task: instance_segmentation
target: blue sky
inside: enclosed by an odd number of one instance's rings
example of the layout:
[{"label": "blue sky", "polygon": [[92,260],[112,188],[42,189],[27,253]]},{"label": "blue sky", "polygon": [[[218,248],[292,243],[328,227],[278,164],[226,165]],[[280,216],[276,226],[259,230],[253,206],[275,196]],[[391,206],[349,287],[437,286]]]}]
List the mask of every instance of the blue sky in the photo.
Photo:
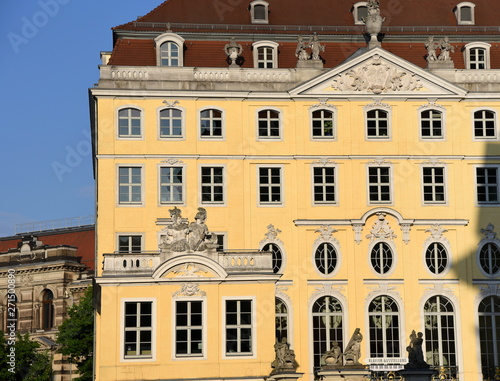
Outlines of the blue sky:
[{"label": "blue sky", "polygon": [[0,237],[16,234],[15,224],[94,215],[94,183],[90,148],[88,90],[98,79],[98,66],[100,62],[100,51],[112,50],[112,27],[134,20],[150,11],[160,4],[162,0],[2,0],[0,4],[0,45],[1,101],[3,112],[0,143]]}]

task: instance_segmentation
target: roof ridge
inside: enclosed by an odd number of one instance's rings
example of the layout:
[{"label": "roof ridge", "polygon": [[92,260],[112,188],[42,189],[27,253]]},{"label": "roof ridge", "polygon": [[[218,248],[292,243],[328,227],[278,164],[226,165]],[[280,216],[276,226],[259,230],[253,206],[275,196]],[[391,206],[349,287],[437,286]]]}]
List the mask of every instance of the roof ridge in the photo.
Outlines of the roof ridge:
[{"label": "roof ridge", "polygon": [[131,24],[147,17],[153,14],[168,3],[170,3],[175,0],[166,0],[164,1],[152,10],[146,14],[138,18],[137,19],[111,28],[112,30],[120,28]]}]

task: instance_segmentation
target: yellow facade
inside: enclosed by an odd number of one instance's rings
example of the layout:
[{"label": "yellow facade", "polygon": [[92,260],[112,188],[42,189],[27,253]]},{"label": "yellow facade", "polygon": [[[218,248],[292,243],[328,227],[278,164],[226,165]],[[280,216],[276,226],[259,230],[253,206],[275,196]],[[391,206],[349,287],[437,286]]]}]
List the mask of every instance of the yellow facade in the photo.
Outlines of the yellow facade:
[{"label": "yellow facade", "polygon": [[[127,83],[121,89],[92,88],[96,110],[97,252],[104,269],[98,269],[99,303],[96,325],[96,376],[98,380],[227,379],[266,378],[273,368],[276,321],[275,297],[287,304],[287,338],[305,380],[314,378],[317,362],[314,304],[324,296],[335,298],[341,307],[341,327],[336,331],[344,347],[357,327],[363,335],[360,361],[375,368],[388,359],[404,360],[411,330],[424,332],[425,359],[432,361],[431,345],[438,349],[441,365],[454,365],[460,380],[480,380],[482,372],[478,309],[483,298],[498,295],[498,269],[490,276],[480,269],[479,252],[486,242],[497,244],[497,237],[485,234],[488,224],[499,227],[497,203],[478,205],[478,168],[499,168],[498,119],[493,139],[482,139],[475,137],[474,120],[476,110],[490,110],[496,117],[500,111],[500,100],[469,96],[464,89],[376,47],[338,69],[322,70],[319,76],[303,75],[301,82],[281,92],[150,90]],[[201,206],[207,210],[209,230],[225,237],[222,252],[261,250],[269,242],[281,248],[282,262],[276,269],[231,271],[205,253],[185,252],[166,259],[158,254],[159,232],[171,223],[169,212],[176,206],[190,222]],[[421,88],[381,93],[335,90],[331,82],[347,69],[369,65],[376,54],[386,64],[417,76]],[[143,301],[152,302],[151,352],[135,358],[124,355],[124,304]],[[201,301],[203,306],[202,353],[197,357],[176,355],[176,301]],[[252,352],[237,356],[226,353],[227,299],[252,301]],[[223,201],[216,205],[202,202],[202,167],[223,167]],[[182,201],[161,203],[161,167],[182,167]],[[125,205],[120,198],[119,168],[140,168],[140,201]],[[314,168],[334,168],[335,200],[329,203],[315,203]],[[169,109],[182,111],[182,138],[159,138],[159,111]],[[131,107],[140,111],[141,131],[136,138],[120,138],[118,111]],[[317,110],[327,110],[334,114],[334,138],[318,140],[312,136],[312,113]],[[213,108],[222,112],[222,137],[200,137],[200,111]],[[258,112],[267,109],[279,112],[279,138],[266,139],[258,136]],[[422,138],[421,112],[428,109],[442,113],[443,139]],[[262,202],[262,167],[279,169],[279,202]],[[370,168],[388,170],[388,200],[371,200]],[[380,110],[388,112],[388,135],[368,136],[367,110]],[[445,188],[441,199],[425,200],[425,169],[442,171],[443,180],[432,180]],[[335,248],[336,263],[327,275],[318,269],[318,247],[326,242]],[[383,295],[395,302],[385,323],[373,323],[380,315],[370,313],[371,304]],[[133,251],[119,254],[119,236],[141,236],[140,259]],[[434,318],[425,309],[432,297],[449,302],[449,311]],[[391,355],[375,355],[375,324],[383,324],[387,336],[379,347]],[[439,254],[426,261],[429,246],[437,242],[446,250],[444,264]],[[433,344],[429,334],[441,329],[439,338]],[[450,329],[430,327],[438,320]],[[196,267],[203,271],[181,275]],[[389,265],[385,253],[379,247],[390,251]],[[182,289],[186,285],[194,287],[190,292]],[[433,273],[431,266],[444,266]],[[238,254],[226,254],[237,260]]]}]

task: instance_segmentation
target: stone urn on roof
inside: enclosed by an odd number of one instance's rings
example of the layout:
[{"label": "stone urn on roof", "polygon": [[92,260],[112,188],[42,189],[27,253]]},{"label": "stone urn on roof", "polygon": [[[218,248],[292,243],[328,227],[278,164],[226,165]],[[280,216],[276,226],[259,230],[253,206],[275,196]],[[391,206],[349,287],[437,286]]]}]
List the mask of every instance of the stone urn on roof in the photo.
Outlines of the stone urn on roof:
[{"label": "stone urn on roof", "polygon": [[381,47],[381,43],[378,41],[377,37],[381,30],[382,24],[386,19],[380,15],[380,9],[378,0],[368,0],[367,7],[368,15],[362,19],[365,24],[366,28],[366,32],[370,35],[370,40],[368,44],[368,48],[371,49],[377,47]]}]

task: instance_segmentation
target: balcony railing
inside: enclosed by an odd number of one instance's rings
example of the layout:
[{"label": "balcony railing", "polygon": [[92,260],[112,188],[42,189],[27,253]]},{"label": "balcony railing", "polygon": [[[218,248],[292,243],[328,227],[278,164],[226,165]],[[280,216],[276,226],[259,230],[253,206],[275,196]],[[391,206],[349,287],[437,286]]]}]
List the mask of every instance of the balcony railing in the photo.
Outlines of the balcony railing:
[{"label": "balcony railing", "polygon": [[[158,267],[169,257],[179,258],[187,253],[175,253],[169,256],[159,252],[139,252],[137,253],[108,253],[104,254],[103,267],[103,276],[151,276]],[[244,250],[238,251],[216,252],[206,255],[202,253],[192,253],[195,255],[205,256],[213,259],[229,273],[272,273],[272,254],[268,252]]]}]

